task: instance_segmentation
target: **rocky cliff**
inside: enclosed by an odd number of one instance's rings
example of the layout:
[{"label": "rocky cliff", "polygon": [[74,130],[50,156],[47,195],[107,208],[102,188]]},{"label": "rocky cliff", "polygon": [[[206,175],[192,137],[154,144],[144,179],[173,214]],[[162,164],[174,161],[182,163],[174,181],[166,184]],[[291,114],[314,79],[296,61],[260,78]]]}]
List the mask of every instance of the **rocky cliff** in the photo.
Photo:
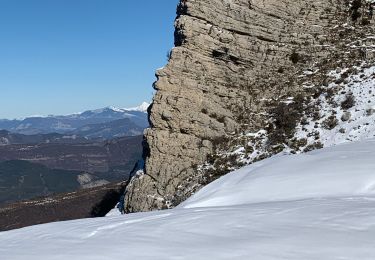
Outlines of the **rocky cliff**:
[{"label": "rocky cliff", "polygon": [[291,152],[320,148],[319,135],[308,145],[306,140],[295,137],[296,127],[304,120],[316,120],[316,107],[312,101],[322,94],[331,91],[325,88],[333,80],[328,71],[355,66],[363,66],[374,59],[374,30],[370,2],[355,0],[181,0],[178,6],[175,27],[175,47],[171,52],[168,64],[156,72],[157,82],[153,85],[157,91],[150,109],[150,127],[145,134],[146,144],[145,151],[146,165],[145,172],[134,177],[126,192],[126,208],[128,212],[143,211],[173,207],[207,183],[244,163],[250,163],[288,148]]}]

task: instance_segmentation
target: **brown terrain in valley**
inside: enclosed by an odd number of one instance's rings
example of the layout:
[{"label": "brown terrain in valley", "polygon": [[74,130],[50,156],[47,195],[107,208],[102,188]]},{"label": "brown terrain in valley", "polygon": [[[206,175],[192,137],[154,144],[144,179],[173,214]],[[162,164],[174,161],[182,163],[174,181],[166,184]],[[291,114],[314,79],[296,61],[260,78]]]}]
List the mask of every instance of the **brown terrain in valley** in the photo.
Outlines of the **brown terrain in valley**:
[{"label": "brown terrain in valley", "polygon": [[17,202],[0,207],[0,231],[4,231],[14,229],[40,224],[53,222],[95,217],[102,217],[116,205],[124,191],[127,182],[119,182],[89,189],[85,189],[73,192],[26,201]]},{"label": "brown terrain in valley", "polygon": [[[13,144],[0,146],[0,162],[12,160],[22,160],[40,164],[52,169],[72,170],[93,173],[107,173],[112,169],[116,169],[115,173],[117,179],[120,175],[126,175],[134,166],[137,161],[141,156],[142,152],[142,136],[126,137],[117,138],[107,141],[87,141],[84,143],[50,143],[28,144]],[[111,176],[105,176],[111,179]]]}]

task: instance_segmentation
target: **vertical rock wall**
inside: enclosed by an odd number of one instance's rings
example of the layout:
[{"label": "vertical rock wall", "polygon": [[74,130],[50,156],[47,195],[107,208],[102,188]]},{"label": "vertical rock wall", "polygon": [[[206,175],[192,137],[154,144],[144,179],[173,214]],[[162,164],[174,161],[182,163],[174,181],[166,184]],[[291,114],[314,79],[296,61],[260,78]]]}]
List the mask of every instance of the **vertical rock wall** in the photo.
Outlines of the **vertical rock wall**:
[{"label": "vertical rock wall", "polygon": [[312,66],[318,61],[327,61],[334,56],[336,46],[332,43],[341,41],[334,33],[335,26],[348,20],[348,1],[341,0],[181,0],[178,7],[175,25],[175,47],[171,52],[170,59],[166,67],[156,72],[157,81],[153,87],[157,90],[150,112],[151,128],[147,130],[145,137],[147,142],[145,174],[135,177],[127,188],[126,199],[127,212],[145,211],[175,206],[201,186],[197,183],[198,166],[204,164],[209,156],[214,153],[218,143],[223,141],[230,142],[231,138],[243,130],[255,132],[266,127],[268,100],[291,96],[303,91],[298,81],[298,76],[303,70]]}]

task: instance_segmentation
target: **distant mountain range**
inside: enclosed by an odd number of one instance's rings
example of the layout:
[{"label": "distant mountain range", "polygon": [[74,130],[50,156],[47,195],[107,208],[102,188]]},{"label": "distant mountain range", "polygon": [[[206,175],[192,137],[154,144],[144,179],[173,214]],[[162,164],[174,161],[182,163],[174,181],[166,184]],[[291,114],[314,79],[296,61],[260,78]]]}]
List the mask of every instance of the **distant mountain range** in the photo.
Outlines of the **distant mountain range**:
[{"label": "distant mountain range", "polygon": [[80,113],[62,116],[30,117],[20,120],[10,120],[4,119],[0,120],[0,129],[6,130],[14,133],[26,135],[34,135],[54,133],[68,135],[78,135],[89,138],[100,138],[107,139],[124,136],[133,136],[142,134],[144,128],[149,126],[146,110],[147,111],[149,104],[145,102],[138,107],[126,109],[122,109],[113,107],[108,107],[95,110],[90,110]]},{"label": "distant mountain range", "polygon": [[144,129],[148,127],[148,117],[146,111],[150,104],[144,103],[138,107],[126,109],[110,107],[64,116],[31,117],[20,120],[0,120],[0,205],[6,203],[64,192],[69,192],[84,188],[99,186],[112,182],[127,180],[136,163],[142,158],[142,136]]},{"label": "distant mountain range", "polygon": [[91,139],[96,139],[100,138],[104,139],[108,139],[126,136],[133,136],[142,135],[144,130],[145,126],[140,126],[128,118],[123,118],[125,119],[120,119],[112,121],[96,124],[92,124],[86,125],[75,130],[69,133],[70,135],[77,136],[82,136]]},{"label": "distant mountain range", "polygon": [[67,135],[55,133],[43,134],[26,135],[17,133],[12,133],[6,130],[0,130],[0,146],[19,145],[27,144],[31,145],[47,143],[46,144],[52,143],[55,144],[69,144],[88,143],[92,141],[87,138],[74,135]]}]

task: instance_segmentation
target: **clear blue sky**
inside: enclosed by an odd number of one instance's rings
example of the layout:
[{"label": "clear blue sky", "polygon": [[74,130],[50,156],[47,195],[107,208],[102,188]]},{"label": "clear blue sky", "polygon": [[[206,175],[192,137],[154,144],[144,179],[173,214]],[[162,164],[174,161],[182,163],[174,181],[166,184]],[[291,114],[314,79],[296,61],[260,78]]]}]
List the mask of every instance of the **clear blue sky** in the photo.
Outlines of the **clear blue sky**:
[{"label": "clear blue sky", "polygon": [[152,84],[155,79],[154,74],[156,69],[165,65],[167,60],[166,54],[173,46],[173,26],[178,0],[151,0],[145,1],[123,0],[0,0],[0,118],[14,118],[32,115],[65,114],[113,105],[120,107],[134,106],[143,101],[151,100],[153,91]]}]

